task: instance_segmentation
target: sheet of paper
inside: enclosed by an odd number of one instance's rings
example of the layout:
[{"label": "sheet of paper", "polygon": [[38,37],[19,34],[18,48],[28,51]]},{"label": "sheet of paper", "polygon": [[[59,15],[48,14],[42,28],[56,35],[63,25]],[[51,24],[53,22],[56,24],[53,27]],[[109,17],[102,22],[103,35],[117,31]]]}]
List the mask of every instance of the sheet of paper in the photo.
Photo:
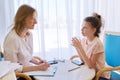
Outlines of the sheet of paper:
[{"label": "sheet of paper", "polygon": [[57,68],[56,66],[52,67],[54,66],[50,66],[46,71],[36,71],[26,72],[27,76],[28,75],[41,76],[46,76],[50,77],[51,75],[51,77],[54,76],[55,72],[56,72]]},{"label": "sheet of paper", "polygon": [[0,78],[5,75],[11,71],[13,71],[20,67],[19,64],[15,63],[11,63],[10,61],[0,61]]}]

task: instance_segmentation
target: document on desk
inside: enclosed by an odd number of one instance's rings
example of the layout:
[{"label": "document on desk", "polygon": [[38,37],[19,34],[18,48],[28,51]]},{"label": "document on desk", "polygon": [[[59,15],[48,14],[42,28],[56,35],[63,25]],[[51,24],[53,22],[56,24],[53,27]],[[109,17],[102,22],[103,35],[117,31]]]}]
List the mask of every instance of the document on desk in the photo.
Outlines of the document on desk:
[{"label": "document on desk", "polygon": [[0,78],[5,75],[11,71],[13,71],[20,67],[20,65],[16,63],[12,63],[9,61],[0,61]]},{"label": "document on desk", "polygon": [[50,77],[54,77],[55,74],[57,70],[57,66],[51,66],[45,71],[34,71],[26,72],[24,73],[28,75],[39,76],[43,76]]}]

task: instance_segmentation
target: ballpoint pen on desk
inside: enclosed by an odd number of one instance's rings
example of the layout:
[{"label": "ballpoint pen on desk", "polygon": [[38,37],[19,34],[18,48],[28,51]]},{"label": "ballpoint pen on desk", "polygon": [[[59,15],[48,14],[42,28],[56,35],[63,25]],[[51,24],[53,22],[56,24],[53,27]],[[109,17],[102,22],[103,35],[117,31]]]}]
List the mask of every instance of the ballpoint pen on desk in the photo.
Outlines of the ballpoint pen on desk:
[{"label": "ballpoint pen on desk", "polygon": [[67,71],[70,72],[72,71],[80,68],[80,66],[73,68]]}]

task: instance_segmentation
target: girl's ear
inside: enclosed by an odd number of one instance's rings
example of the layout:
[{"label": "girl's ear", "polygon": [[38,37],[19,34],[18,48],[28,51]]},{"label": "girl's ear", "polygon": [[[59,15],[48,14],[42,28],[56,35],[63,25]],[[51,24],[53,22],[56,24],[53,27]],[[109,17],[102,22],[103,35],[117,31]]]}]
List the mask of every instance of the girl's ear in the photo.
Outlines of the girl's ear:
[{"label": "girl's ear", "polygon": [[93,32],[95,33],[96,32],[96,28],[93,28]]}]

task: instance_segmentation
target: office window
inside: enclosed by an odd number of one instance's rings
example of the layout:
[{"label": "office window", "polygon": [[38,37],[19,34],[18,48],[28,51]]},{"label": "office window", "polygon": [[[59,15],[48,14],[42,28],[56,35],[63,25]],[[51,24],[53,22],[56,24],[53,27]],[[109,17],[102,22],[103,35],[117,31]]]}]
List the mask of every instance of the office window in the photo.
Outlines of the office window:
[{"label": "office window", "polygon": [[[81,32],[81,28],[82,22],[85,17],[90,15],[94,12],[99,12],[97,13],[101,14],[105,21],[104,30],[110,30],[119,31],[119,16],[120,10],[117,8],[119,1],[113,1],[105,0],[104,2],[100,0],[94,1],[96,0],[11,0],[13,1],[7,0],[0,0],[0,11],[1,9],[0,18],[0,23],[1,21],[0,28],[0,37],[2,37],[2,39],[0,39],[0,43],[1,45],[3,41],[6,33],[9,31],[10,27],[13,22],[14,16],[19,6],[23,4],[28,4],[35,8],[37,10],[38,16],[38,24],[36,25],[34,30],[32,30],[34,38],[34,55],[36,55],[40,56],[45,59],[52,59],[57,58],[61,59],[61,58],[65,59],[69,59],[70,56],[76,53],[75,49],[71,46],[71,39],[73,36],[82,37]],[[115,6],[110,6],[111,4]]]}]

